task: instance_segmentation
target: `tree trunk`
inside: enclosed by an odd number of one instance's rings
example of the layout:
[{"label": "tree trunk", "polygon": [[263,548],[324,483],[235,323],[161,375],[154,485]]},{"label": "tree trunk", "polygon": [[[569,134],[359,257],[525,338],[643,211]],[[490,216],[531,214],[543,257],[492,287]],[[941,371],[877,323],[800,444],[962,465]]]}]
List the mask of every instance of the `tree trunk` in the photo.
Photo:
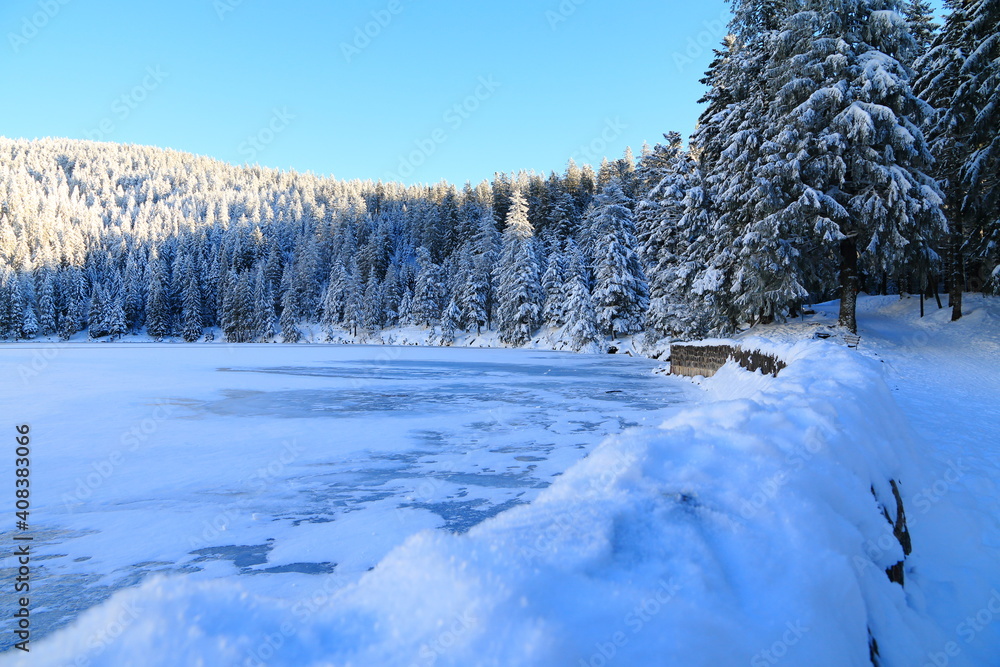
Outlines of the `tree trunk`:
[{"label": "tree trunk", "polygon": [[961,222],[957,220],[952,222],[951,239],[952,270],[949,300],[953,310],[951,320],[956,321],[962,318],[962,297],[964,286],[964,261],[962,245],[963,236]]},{"label": "tree trunk", "polygon": [[937,306],[939,310],[943,308],[939,292],[939,282],[936,276],[929,286],[929,292],[928,296],[933,295],[936,300]]},{"label": "tree trunk", "polygon": [[854,237],[850,237],[841,241],[840,247],[841,253],[841,267],[840,276],[841,298],[839,318],[839,325],[848,329],[853,335],[857,333],[856,311],[858,276],[858,259],[856,243]]}]

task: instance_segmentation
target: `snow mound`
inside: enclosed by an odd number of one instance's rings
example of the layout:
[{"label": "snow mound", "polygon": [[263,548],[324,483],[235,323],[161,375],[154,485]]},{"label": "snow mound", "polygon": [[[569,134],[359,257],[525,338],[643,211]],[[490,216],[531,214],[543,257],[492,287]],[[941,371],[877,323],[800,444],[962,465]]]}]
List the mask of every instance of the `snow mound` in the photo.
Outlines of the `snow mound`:
[{"label": "snow mound", "polygon": [[904,557],[874,493],[895,517],[891,480],[899,480],[903,496],[922,484],[911,462],[912,435],[884,380],[879,364],[841,347],[813,341],[787,344],[755,339],[752,344],[789,362],[777,379],[747,372],[730,363],[702,385],[710,400],[675,412],[657,428],[636,428],[610,439],[570,469],[532,503],[509,510],[461,535],[426,530],[408,540],[356,583],[340,588],[314,576],[315,588],[299,600],[283,601],[251,592],[238,582],[155,579],[119,594],[21,656],[5,655],[7,661],[27,664],[152,665],[611,665],[777,665],[870,665],[869,631],[877,640],[883,665],[914,665],[943,639],[925,614],[912,605],[913,587],[890,582],[885,571]]}]

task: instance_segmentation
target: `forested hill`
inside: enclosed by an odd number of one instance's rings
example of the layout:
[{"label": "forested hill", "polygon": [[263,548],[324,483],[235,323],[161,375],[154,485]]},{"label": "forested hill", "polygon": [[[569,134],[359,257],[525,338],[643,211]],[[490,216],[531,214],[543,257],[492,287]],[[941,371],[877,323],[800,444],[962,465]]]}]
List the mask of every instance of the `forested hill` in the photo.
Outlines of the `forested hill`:
[{"label": "forested hill", "polygon": [[[297,338],[297,323],[318,322],[331,327],[372,330],[400,324],[437,325],[447,332],[493,326],[509,344],[521,344],[538,325],[571,323],[580,348],[600,337],[597,332],[623,334],[641,330],[648,298],[632,217],[637,192],[648,188],[630,156],[601,166],[600,173],[571,163],[564,175],[498,174],[492,183],[411,187],[369,182],[348,182],[253,167],[238,167],[201,157],[154,148],[62,140],[20,141],[0,139],[0,258],[4,262],[2,329],[11,338],[58,334],[66,338],[85,328],[93,338],[147,330],[152,337],[181,336],[192,342],[217,325],[232,342]],[[632,294],[617,290],[626,273]]]},{"label": "forested hill", "polygon": [[822,1],[735,0],[730,30],[704,80],[709,87],[699,125],[687,148],[675,132],[634,160],[631,153],[594,169],[569,163],[563,175],[502,174],[473,188],[350,182],[227,164],[167,150],[86,142],[0,140],[0,337],[21,338],[88,332],[92,338],[136,332],[195,341],[218,326],[229,341],[297,340],[303,323],[364,333],[402,325],[434,326],[445,344],[459,331],[495,330],[504,344],[522,345],[541,327],[555,328],[572,349],[592,348],[606,339],[645,331],[650,338],[727,335],[748,324],[792,317],[808,302],[841,296],[841,325],[854,332],[856,293],[949,292],[955,319],[960,317],[963,290],[998,290],[1000,276],[1000,1],[954,1],[941,27],[925,0],[846,0],[835,5]]}]

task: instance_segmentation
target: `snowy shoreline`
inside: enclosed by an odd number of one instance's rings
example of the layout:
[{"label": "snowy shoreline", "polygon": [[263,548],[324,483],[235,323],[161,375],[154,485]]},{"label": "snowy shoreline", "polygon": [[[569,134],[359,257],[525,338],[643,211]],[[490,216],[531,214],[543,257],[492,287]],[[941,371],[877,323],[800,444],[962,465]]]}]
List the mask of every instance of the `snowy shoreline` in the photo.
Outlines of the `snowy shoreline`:
[{"label": "snowy shoreline", "polygon": [[[415,534],[355,582],[312,583],[291,600],[256,590],[245,582],[155,578],[119,593],[37,647],[56,665],[88,650],[88,643],[132,609],[141,609],[116,640],[103,645],[96,664],[123,664],[163,652],[162,665],[203,659],[212,664],[605,664],[612,659],[627,664],[776,664],[779,657],[793,664],[836,665],[869,663],[869,630],[885,665],[915,664],[947,645],[948,633],[939,620],[943,605],[926,606],[921,600],[940,596],[928,553],[936,551],[935,526],[920,515],[920,489],[933,488],[935,471],[925,468],[922,447],[886,383],[885,368],[876,358],[825,341],[781,342],[745,341],[779,355],[789,364],[776,379],[746,372],[730,362],[714,378],[697,380],[705,401],[672,411],[661,425],[635,427],[606,441],[569,469],[531,503],[511,508],[459,535],[433,530]],[[884,512],[896,517],[892,481],[917,519],[912,527],[913,553],[907,560]],[[903,560],[904,585],[890,581],[886,571]],[[793,333],[776,327],[778,339]]]}]

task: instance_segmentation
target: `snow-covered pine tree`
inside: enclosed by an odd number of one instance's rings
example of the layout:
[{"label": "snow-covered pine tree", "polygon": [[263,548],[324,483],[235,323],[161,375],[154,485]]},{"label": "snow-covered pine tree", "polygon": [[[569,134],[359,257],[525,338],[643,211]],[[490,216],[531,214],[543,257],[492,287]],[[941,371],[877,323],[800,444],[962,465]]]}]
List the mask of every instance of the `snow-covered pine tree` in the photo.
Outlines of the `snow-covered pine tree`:
[{"label": "snow-covered pine tree", "polygon": [[505,223],[499,259],[494,271],[494,280],[497,294],[496,317],[500,340],[509,345],[521,345],[529,341],[532,334],[538,326],[541,312],[541,295],[540,272],[534,246],[533,230],[527,215],[527,204],[521,189],[515,189],[510,201],[510,206]]},{"label": "snow-covered pine tree", "polygon": [[20,337],[28,340],[33,339],[39,330],[39,326],[35,312],[35,307],[29,303],[25,303],[23,322],[20,331]]},{"label": "snow-covered pine tree", "polygon": [[144,298],[145,291],[143,275],[135,252],[130,252],[127,259],[123,279],[124,300],[123,305],[128,331],[133,332],[139,329],[143,323],[143,315],[145,307]]},{"label": "snow-covered pine tree", "polygon": [[649,272],[650,304],[646,320],[647,334],[655,340],[665,336],[702,337],[712,330],[721,331],[726,329],[728,310],[712,302],[714,292],[702,293],[699,281],[710,277],[711,245],[711,212],[705,201],[705,189],[698,164],[690,154],[677,154],[648,198],[656,203],[644,209],[650,217],[651,228],[643,248],[651,265]]},{"label": "snow-covered pine tree", "polygon": [[300,341],[302,337],[302,332],[297,328],[298,310],[296,292],[291,289],[286,289],[282,298],[282,311],[279,322],[283,343],[296,343]]},{"label": "snow-covered pine tree", "polygon": [[470,325],[474,324],[479,335],[483,326],[491,329],[495,301],[493,273],[498,257],[499,237],[491,208],[485,208],[478,221],[473,242],[473,258],[467,291],[466,302],[463,306]]},{"label": "snow-covered pine tree", "polygon": [[158,250],[154,248],[150,256],[150,260],[148,295],[145,318],[147,332],[149,336],[159,339],[170,334],[171,330],[170,316],[171,312],[171,305],[168,290],[168,278],[165,263],[160,259]]},{"label": "snow-covered pine tree", "polygon": [[541,280],[544,297],[542,313],[542,320],[544,324],[554,327],[559,327],[565,324],[565,318],[567,305],[566,300],[567,295],[564,291],[564,285],[566,281],[566,273],[563,256],[558,248],[553,248],[549,255],[546,268]]},{"label": "snow-covered pine tree", "polygon": [[566,243],[564,254],[567,266],[565,283],[563,287],[566,298],[564,337],[568,339],[571,349],[578,352],[599,352],[599,344],[603,340],[595,324],[597,318],[588,285],[587,271],[582,253],[574,241],[570,238]]},{"label": "snow-covered pine tree", "polygon": [[385,279],[382,285],[382,304],[383,308],[382,327],[392,327],[399,324],[399,315],[401,294],[397,268],[395,263],[391,263],[387,269]]},{"label": "snow-covered pine tree", "polygon": [[[320,309],[319,289],[320,279],[319,267],[320,263],[317,243],[314,235],[308,234],[300,237],[296,244],[294,266],[291,288],[296,291],[296,298],[301,314],[310,319],[315,318]],[[348,257],[356,257],[357,249],[356,238],[354,234],[352,225],[346,225],[345,246],[341,251]]]},{"label": "snow-covered pine tree", "polygon": [[253,287],[252,338],[255,342],[268,342],[275,334],[276,315],[274,309],[274,301],[264,262],[259,262],[255,275]]},{"label": "snow-covered pine tree", "polygon": [[38,318],[39,334],[43,336],[48,336],[57,332],[57,321],[55,291],[55,281],[53,273],[47,270],[43,270],[41,280],[41,285],[38,297]]},{"label": "snow-covered pine tree", "polygon": [[597,315],[596,326],[614,340],[616,336],[636,333],[642,329],[649,298],[648,284],[636,249],[638,245],[629,204],[617,180],[613,180],[595,197],[591,211],[584,224],[592,230],[592,235],[596,242],[594,249],[594,272],[595,284],[592,296]]},{"label": "snow-covered pine tree", "polygon": [[21,337],[21,329],[24,319],[24,301],[20,287],[20,282],[17,274],[4,267],[4,272],[2,280],[2,292],[0,292],[0,300],[2,300],[2,317],[0,317],[0,333],[15,340]]},{"label": "snow-covered pine tree", "polygon": [[986,271],[1000,264],[1000,147],[996,129],[1000,120],[1000,4],[994,0],[963,0],[949,3],[950,10],[942,30],[935,38],[928,52],[916,65],[920,75],[914,85],[920,96],[937,110],[928,124],[928,133],[936,160],[934,171],[945,194],[945,207],[950,224],[948,258],[950,267],[948,279],[953,321],[962,317],[962,293],[966,285],[966,260],[969,255],[976,257]]},{"label": "snow-covered pine tree", "polygon": [[189,268],[182,277],[181,294],[181,331],[183,338],[186,342],[194,342],[201,338],[203,332],[202,325],[202,317],[203,307],[201,293],[196,273]]},{"label": "snow-covered pine tree", "polygon": [[94,286],[91,294],[88,321],[88,334],[91,339],[96,339],[104,336],[108,334],[107,324],[105,320],[106,313],[105,302],[105,296],[103,286],[97,282]]},{"label": "snow-covered pine tree", "polygon": [[[349,293],[348,288],[349,277],[347,268],[342,259],[334,259],[329,275],[326,288],[323,294],[322,303],[322,313],[320,321],[325,331],[330,335],[344,320]],[[292,302],[298,307],[298,296],[301,291],[292,289],[295,294],[295,298]],[[296,311],[296,319],[301,318],[304,314],[300,311]],[[291,274],[291,268],[286,271]]]},{"label": "snow-covered pine tree", "polygon": [[248,272],[238,273],[234,269],[229,272],[227,283],[227,288],[224,296],[222,318],[222,328],[227,342],[238,343],[252,342],[254,340],[252,327],[253,323],[253,295]]},{"label": "snow-covered pine tree", "polygon": [[84,320],[83,316],[85,305],[85,279],[81,271],[75,267],[71,267],[61,273],[59,294],[60,298],[59,333],[61,339],[68,340],[81,329]]},{"label": "snow-covered pine tree", "polygon": [[376,268],[372,267],[369,273],[369,277],[364,291],[363,304],[363,319],[362,324],[364,329],[369,332],[377,332],[385,326],[385,311],[383,286],[377,277]]},{"label": "snow-covered pine tree", "polygon": [[902,10],[908,24],[909,29],[914,38],[915,47],[907,64],[911,65],[928,51],[940,27],[935,21],[935,12],[931,3],[926,0],[903,0]]},{"label": "snow-covered pine tree", "polygon": [[104,313],[103,318],[107,333],[112,340],[122,336],[127,332],[127,326],[124,309],[124,296],[121,287],[116,279],[114,286],[106,294],[104,305]]},{"label": "snow-covered pine tree", "polygon": [[777,91],[767,153],[771,163],[769,190],[754,198],[765,205],[755,207],[754,222],[761,222],[756,236],[742,238],[747,243],[778,230],[794,243],[807,232],[820,250],[840,256],[841,325],[854,332],[857,328],[855,312],[860,265],[874,275],[889,271],[946,228],[936,184],[924,171],[933,161],[921,129],[925,108],[911,91],[911,72],[902,60],[913,47],[913,38],[895,0],[846,0],[835,7],[819,0],[806,0],[783,22],[768,69],[769,89]]},{"label": "snow-covered pine tree", "polygon": [[447,295],[446,279],[442,267],[432,261],[430,250],[422,246],[417,251],[417,261],[418,269],[412,304],[411,316],[415,324],[422,326],[433,326],[439,322]]},{"label": "snow-covered pine tree", "polygon": [[341,324],[350,331],[352,335],[357,336],[359,328],[364,327],[364,309],[363,305],[364,291],[363,286],[359,278],[357,264],[352,260],[348,268],[345,295],[344,316]]},{"label": "snow-covered pine tree", "polygon": [[971,4],[970,31],[979,45],[966,59],[962,70],[966,79],[957,92],[958,98],[972,104],[975,112],[969,127],[970,153],[964,162],[961,174],[966,193],[964,205],[968,211],[967,217],[972,220],[970,255],[976,263],[984,267],[983,273],[992,276],[992,290],[1000,292],[1000,130],[1000,20],[1000,3],[996,0],[977,0]]},{"label": "snow-covered pine tree", "polygon": [[454,343],[457,330],[461,328],[462,314],[456,299],[452,297],[449,302],[442,315],[441,328],[441,345],[450,345]]}]

